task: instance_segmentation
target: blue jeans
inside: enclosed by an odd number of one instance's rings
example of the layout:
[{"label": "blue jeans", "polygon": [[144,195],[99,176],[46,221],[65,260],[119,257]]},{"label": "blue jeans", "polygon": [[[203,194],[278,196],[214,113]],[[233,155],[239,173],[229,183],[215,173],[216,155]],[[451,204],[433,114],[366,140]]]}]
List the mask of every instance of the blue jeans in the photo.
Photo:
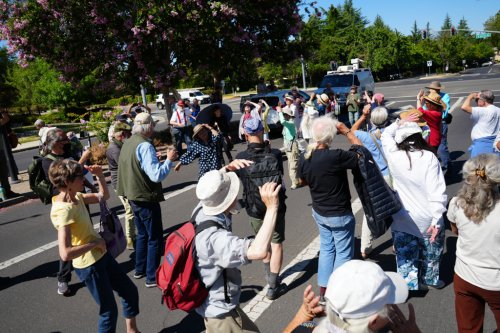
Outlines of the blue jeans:
[{"label": "blue jeans", "polygon": [[99,306],[99,313],[98,332],[115,332],[118,314],[117,306],[113,292],[116,291],[121,299],[123,310],[123,316],[126,318],[135,318],[139,313],[139,297],[137,288],[127,275],[122,271],[116,260],[106,253],[102,258],[92,265],[83,269],[75,268],[75,272],[79,279],[84,282],[96,302]]},{"label": "blue jeans", "polygon": [[450,159],[450,155],[448,147],[447,137],[448,129],[448,123],[447,125],[445,121],[442,121],[442,127],[441,140],[440,144],[438,148],[438,156],[441,163],[441,167],[444,171],[448,168]]},{"label": "blue jeans", "polygon": [[359,112],[357,111],[348,111],[348,113],[350,125],[352,127],[354,124],[359,118]]},{"label": "blue jeans", "polygon": [[318,226],[320,238],[320,251],[318,269],[318,285],[322,287],[326,287],[330,276],[333,271],[344,263],[352,259],[354,254],[354,240],[355,220],[352,213],[342,216],[326,217],[320,216],[313,208],[312,214]]},{"label": "blue jeans", "polygon": [[136,256],[135,271],[139,274],[146,274],[146,283],[152,283],[156,282],[156,271],[160,263],[161,255],[161,251],[163,248],[163,230],[160,204],[156,202],[145,202],[129,200],[135,217],[135,223],[137,228],[136,245]]},{"label": "blue jeans", "polygon": [[396,255],[397,271],[406,281],[409,290],[419,290],[419,283],[427,285],[437,285],[439,281],[440,269],[440,260],[442,256],[444,247],[445,233],[442,229],[437,236],[434,243],[430,243],[430,237],[420,238],[404,232],[396,231],[392,232],[393,239]]},{"label": "blue jeans", "polygon": [[173,132],[176,143],[176,148],[179,154],[181,154],[183,150],[182,149],[182,145],[183,141],[186,145],[188,149],[192,142],[191,135],[191,126],[187,126],[189,127],[177,128],[173,128]]}]

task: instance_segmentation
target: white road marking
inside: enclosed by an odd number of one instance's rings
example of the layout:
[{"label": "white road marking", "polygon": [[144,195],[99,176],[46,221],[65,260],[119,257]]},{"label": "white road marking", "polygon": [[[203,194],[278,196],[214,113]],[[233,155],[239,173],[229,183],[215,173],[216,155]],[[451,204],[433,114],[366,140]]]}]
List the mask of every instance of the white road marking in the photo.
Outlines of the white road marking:
[{"label": "white road marking", "polygon": [[449,111],[450,113],[454,112],[457,107],[462,104],[462,100],[463,101],[465,97],[460,97],[451,107]]},{"label": "white road marking", "polygon": [[[56,240],[32,250],[10,259],[0,263],[0,270],[2,270],[27,259],[45,251],[53,248],[59,245],[57,240]],[[165,200],[167,200],[190,190],[196,187],[196,184],[192,184],[181,189],[168,194],[164,195]],[[98,230],[100,225],[98,223],[94,225],[94,229]],[[124,219],[124,214],[117,215],[120,219]]]},{"label": "white road marking", "polygon": [[393,101],[388,103],[384,106],[388,107],[397,102]]},{"label": "white road marking", "polygon": [[[305,267],[309,264],[311,260],[317,256],[320,248],[320,240],[318,235],[314,240],[297,255],[286,267],[282,268],[282,272],[285,272],[282,281],[288,285],[292,284],[295,280],[301,276],[304,272]],[[257,294],[242,310],[248,315],[251,320],[255,322],[273,302],[265,297],[268,288],[265,288]],[[362,207],[359,197],[352,204],[353,215],[356,215],[362,208]]]}]

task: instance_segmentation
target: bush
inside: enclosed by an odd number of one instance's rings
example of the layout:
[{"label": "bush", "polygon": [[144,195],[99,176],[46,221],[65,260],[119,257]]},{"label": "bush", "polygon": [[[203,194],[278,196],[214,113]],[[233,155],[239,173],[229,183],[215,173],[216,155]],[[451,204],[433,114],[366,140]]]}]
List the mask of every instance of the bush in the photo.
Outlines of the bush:
[{"label": "bush", "polygon": [[40,118],[40,116],[35,114],[9,114],[10,118],[10,123],[11,127],[28,126],[33,125],[38,118]]},{"label": "bush", "polygon": [[69,119],[64,112],[65,111],[53,111],[40,116],[40,117],[47,125],[52,124],[61,123],[65,123],[69,122]]}]

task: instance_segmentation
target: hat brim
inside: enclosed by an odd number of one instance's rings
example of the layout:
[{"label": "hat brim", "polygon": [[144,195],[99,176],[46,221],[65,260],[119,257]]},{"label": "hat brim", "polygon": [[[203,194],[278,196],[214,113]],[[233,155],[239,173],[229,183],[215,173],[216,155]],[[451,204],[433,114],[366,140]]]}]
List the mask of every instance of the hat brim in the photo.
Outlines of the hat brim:
[{"label": "hat brim", "polygon": [[238,196],[240,186],[240,182],[238,176],[233,172],[227,172],[226,174],[230,179],[230,185],[228,193],[226,197],[223,202],[219,205],[214,207],[209,207],[202,204],[203,210],[204,215],[217,215],[222,213],[226,211],[232,204]]},{"label": "hat brim", "polygon": [[384,272],[389,278],[391,281],[394,287],[394,292],[393,299],[391,304],[400,304],[406,302],[407,299],[409,294],[408,288],[407,284],[400,274],[399,274],[395,272]]},{"label": "hat brim", "polygon": [[327,106],[328,104],[328,102],[323,101],[323,100],[319,94],[317,97],[317,101],[321,104]]},{"label": "hat brim", "polygon": [[446,87],[445,86],[437,87],[438,86],[434,86],[430,85],[432,86],[427,86],[424,88],[429,89],[438,90],[442,90]]},{"label": "hat brim", "polygon": [[443,101],[438,102],[434,101],[431,99],[430,99],[426,96],[422,97],[427,101],[435,105],[440,106],[444,109],[443,110],[447,108],[446,102],[445,104]]},{"label": "hat brim", "polygon": [[201,132],[204,127],[201,127],[195,130],[194,131],[192,137],[193,139],[197,137],[197,135]]}]

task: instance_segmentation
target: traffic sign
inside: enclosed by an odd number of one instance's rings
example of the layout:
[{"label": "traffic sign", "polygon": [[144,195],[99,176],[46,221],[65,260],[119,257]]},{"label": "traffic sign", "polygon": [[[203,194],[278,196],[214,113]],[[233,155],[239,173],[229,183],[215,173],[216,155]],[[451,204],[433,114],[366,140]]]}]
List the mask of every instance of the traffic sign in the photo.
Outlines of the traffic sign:
[{"label": "traffic sign", "polygon": [[432,66],[432,60],[428,60],[430,61],[427,61],[427,66],[430,67]]},{"label": "traffic sign", "polygon": [[491,33],[476,33],[475,37],[477,38],[475,39],[483,39],[491,37]]}]

